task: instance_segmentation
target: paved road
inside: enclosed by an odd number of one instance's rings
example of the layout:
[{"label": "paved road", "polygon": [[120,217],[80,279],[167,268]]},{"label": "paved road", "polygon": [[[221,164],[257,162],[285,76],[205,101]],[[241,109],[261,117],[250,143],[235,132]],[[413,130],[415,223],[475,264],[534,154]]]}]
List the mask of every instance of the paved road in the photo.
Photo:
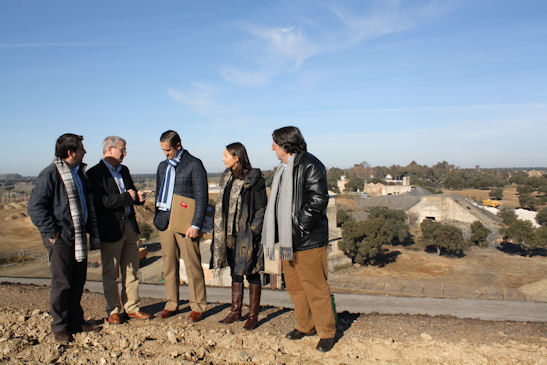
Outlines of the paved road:
[{"label": "paved road", "polygon": [[[375,312],[383,314],[398,314],[449,315],[461,318],[471,318],[498,321],[547,322],[547,303],[486,300],[417,298],[347,294],[335,294],[337,312],[347,311],[351,313],[368,313]],[[290,308],[294,308],[286,291],[264,290],[262,297],[261,304]],[[232,300],[230,288],[207,287],[207,293],[208,301],[212,303],[228,303]],[[164,285],[140,284],[139,290],[140,296],[154,298],[164,298]],[[4,282],[42,285],[50,286],[50,279],[31,278],[0,277],[0,282]],[[88,291],[102,293],[102,282],[88,281],[85,286]],[[184,286],[180,287],[181,298],[188,298],[188,287]]]}]

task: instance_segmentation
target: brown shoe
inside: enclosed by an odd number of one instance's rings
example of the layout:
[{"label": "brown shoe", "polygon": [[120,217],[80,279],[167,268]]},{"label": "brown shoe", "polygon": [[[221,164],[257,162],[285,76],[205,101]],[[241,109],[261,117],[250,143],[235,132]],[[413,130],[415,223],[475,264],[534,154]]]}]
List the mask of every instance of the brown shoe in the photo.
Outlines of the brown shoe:
[{"label": "brown shoe", "polygon": [[121,321],[120,317],[118,313],[114,313],[110,314],[107,320],[108,323],[113,324],[120,324],[121,322]]},{"label": "brown shoe", "polygon": [[142,312],[140,310],[133,313],[127,313],[127,316],[131,318],[141,319],[144,320],[148,320],[152,318],[152,315]]},{"label": "brown shoe", "polygon": [[258,317],[260,305],[261,291],[261,284],[249,284],[249,311],[248,318],[243,328],[247,330],[252,330],[256,328],[258,324]]},{"label": "brown shoe", "polygon": [[316,349],[319,351],[323,352],[327,352],[331,350],[335,343],[335,337],[331,338],[321,338],[318,343]]},{"label": "brown shoe", "polygon": [[98,325],[85,321],[81,326],[81,331],[84,332],[95,332],[99,331],[100,327]]},{"label": "brown shoe", "polygon": [[195,322],[201,321],[203,318],[203,314],[199,312],[192,311],[188,318],[190,321]]},{"label": "brown shoe", "polygon": [[53,336],[55,340],[55,342],[60,343],[68,343],[72,341],[73,339],[71,334],[64,330],[60,330],[62,331],[53,332]]},{"label": "brown shoe", "polygon": [[165,309],[157,315],[158,317],[163,318],[167,318],[177,313],[175,312],[177,311],[173,311],[165,310]]},{"label": "brown shoe", "polygon": [[241,321],[242,319],[241,312],[242,308],[243,292],[243,283],[232,282],[232,297],[231,310],[229,314],[223,319],[219,321],[220,323],[229,324],[235,321]]},{"label": "brown shoe", "polygon": [[288,339],[293,340],[297,340],[301,339],[306,336],[311,336],[316,334],[316,330],[315,329],[308,333],[306,333],[302,332],[297,329],[295,329],[287,333],[285,337]]}]

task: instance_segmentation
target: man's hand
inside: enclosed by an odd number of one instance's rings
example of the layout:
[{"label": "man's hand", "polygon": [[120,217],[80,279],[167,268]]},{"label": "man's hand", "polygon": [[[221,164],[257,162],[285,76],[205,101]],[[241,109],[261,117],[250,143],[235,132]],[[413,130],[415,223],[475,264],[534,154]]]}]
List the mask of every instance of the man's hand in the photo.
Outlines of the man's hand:
[{"label": "man's hand", "polygon": [[128,189],[127,191],[130,195],[133,201],[135,201],[137,199],[137,195],[136,191],[132,189]]},{"label": "man's hand", "polygon": [[198,237],[199,235],[199,231],[195,228],[191,227],[187,229],[186,236],[187,237],[193,239]]},{"label": "man's hand", "polygon": [[59,236],[59,235],[58,231],[53,238],[48,238],[48,239],[52,245],[55,244],[55,243],[57,240]]},{"label": "man's hand", "polygon": [[137,193],[138,197],[138,201],[141,202],[145,202],[146,198],[146,193],[142,191],[138,191]]}]

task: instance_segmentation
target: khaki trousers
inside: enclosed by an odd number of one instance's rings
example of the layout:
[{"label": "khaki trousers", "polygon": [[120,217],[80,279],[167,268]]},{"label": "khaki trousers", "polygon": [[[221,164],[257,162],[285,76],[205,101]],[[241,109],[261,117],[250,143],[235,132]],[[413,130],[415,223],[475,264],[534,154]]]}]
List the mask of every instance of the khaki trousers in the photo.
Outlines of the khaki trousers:
[{"label": "khaki trousers", "polygon": [[[114,242],[101,242],[102,277],[104,294],[106,302],[106,309],[107,315],[115,313],[133,313],[139,310],[138,279],[137,275],[139,267],[138,248],[138,243],[139,235],[135,233],[128,222],[125,222],[124,234],[121,240]],[[118,286],[117,281],[120,276],[120,272],[122,285],[121,296],[118,290]]]},{"label": "khaki trousers", "polygon": [[164,270],[165,292],[166,302],[164,310],[174,311],[178,309],[180,276],[179,275],[179,262],[181,255],[184,262],[189,286],[189,303],[192,311],[202,313],[206,311],[207,307],[207,303],[204,274],[201,264],[201,255],[199,247],[199,240],[194,240],[187,238],[181,234],[167,230],[159,232],[160,240],[162,251]]},{"label": "khaki trousers", "polygon": [[285,281],[287,290],[295,307],[294,311],[297,322],[297,329],[302,332],[309,333],[315,328],[320,338],[330,338],[335,337],[336,331],[336,327],[331,298],[330,289],[327,282],[327,263],[326,258],[327,250],[327,246],[303,251],[293,252],[293,261],[282,260]]}]

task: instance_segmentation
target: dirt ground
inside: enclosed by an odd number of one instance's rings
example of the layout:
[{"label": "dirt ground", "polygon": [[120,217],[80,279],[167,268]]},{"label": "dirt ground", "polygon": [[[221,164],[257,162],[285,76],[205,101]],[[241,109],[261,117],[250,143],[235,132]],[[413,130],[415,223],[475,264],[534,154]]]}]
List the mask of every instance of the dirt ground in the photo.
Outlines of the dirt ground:
[{"label": "dirt ground", "polygon": [[[482,199],[490,199],[489,196],[490,190],[471,189],[455,190],[448,190],[446,189],[442,192],[449,194],[453,194],[472,199],[473,200],[482,204]],[[499,201],[501,202],[500,208],[511,208],[515,209],[520,207],[519,198],[516,187],[505,187],[503,190],[503,199]]]},{"label": "dirt ground", "polygon": [[[189,363],[216,364],[444,364],[547,364],[547,323],[494,322],[443,317],[338,313],[337,343],[331,352],[324,354],[314,350],[319,337],[314,336],[295,341],[286,340],[283,335],[296,326],[292,311],[283,308],[265,307],[261,309],[259,327],[250,333],[242,328],[242,322],[224,326],[218,323],[229,311],[228,305],[211,304],[206,318],[198,323],[191,323],[186,319],[189,309],[186,301],[182,303],[182,313],[167,319],[155,318],[149,321],[130,320],[120,325],[102,324],[101,332],[76,334],[74,342],[67,345],[53,343],[49,327],[51,319],[48,313],[48,287],[5,284],[0,284],[0,362],[12,364],[24,363],[33,364],[55,363],[78,364],[172,364]],[[82,301],[86,318],[99,322],[104,320],[104,300],[101,294],[85,292]],[[152,313],[162,310],[163,303],[157,300],[142,298],[141,309]]]},{"label": "dirt ground", "polygon": [[[524,257],[519,255],[503,252],[497,248],[483,248],[473,247],[466,250],[464,257],[448,257],[426,252],[417,247],[386,246],[385,260],[369,266],[355,265],[338,270],[329,276],[329,284],[334,288],[342,288],[354,293],[381,294],[454,298],[532,301],[547,302],[547,260],[545,256]],[[541,286],[541,291],[534,290]]]}]

